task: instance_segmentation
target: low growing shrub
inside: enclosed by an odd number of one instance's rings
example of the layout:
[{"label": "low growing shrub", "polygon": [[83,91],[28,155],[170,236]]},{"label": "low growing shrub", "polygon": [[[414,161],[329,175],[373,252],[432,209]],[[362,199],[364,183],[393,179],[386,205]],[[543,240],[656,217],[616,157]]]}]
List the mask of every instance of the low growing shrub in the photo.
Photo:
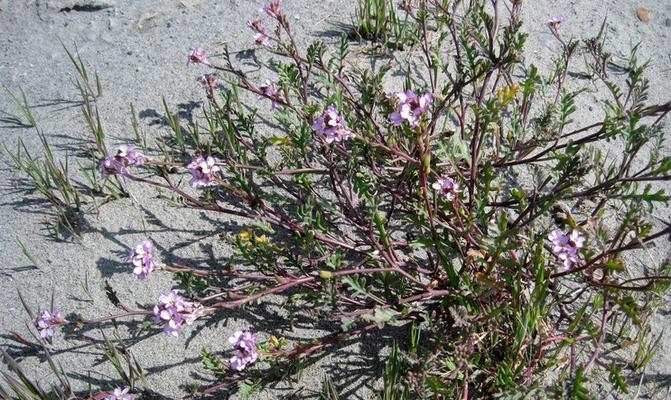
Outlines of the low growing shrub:
[{"label": "low growing shrub", "polygon": [[[168,112],[173,139],[153,153],[140,141],[107,154],[98,153],[101,179],[118,179],[119,185],[147,185],[169,190],[183,207],[247,219],[249,228],[228,239],[235,252],[230,265],[212,259],[217,266],[163,264],[151,239],[133,245],[127,260],[137,279],[152,279],[152,274],[173,273],[179,289],[165,291],[153,309],[137,310],[123,306],[110,287],[109,294],[122,313],[93,321],[67,320],[52,307],[32,316],[43,347],[62,324],[94,324],[105,320],[146,315],[157,329],[176,336],[200,320],[221,316],[220,311],[283,295],[291,314],[320,309],[341,327],[328,336],[303,343],[290,343],[280,336],[261,342],[254,331],[235,332],[227,349],[203,349],[203,363],[218,381],[197,391],[195,397],[213,396],[238,383],[242,394],[256,390],[320,352],[390,325],[407,329],[408,335],[392,345],[378,398],[591,398],[596,384],[608,380],[616,390],[627,393],[629,377],[641,374],[656,344],[647,323],[669,286],[668,261],[660,258],[642,270],[635,260],[671,233],[671,225],[655,223],[652,212],[669,199],[662,184],[670,179],[671,158],[664,153],[663,123],[671,104],[647,104],[648,83],[635,49],[622,66],[606,50],[604,27],[594,39],[578,40],[561,35],[562,18],[551,18],[547,24],[561,50],[547,75],[522,57],[526,36],[521,30],[520,1],[405,1],[392,20],[373,13],[375,3],[386,10],[392,3],[360,0],[355,29],[361,36],[379,40],[387,24],[400,24],[418,37],[399,71],[407,74],[403,83],[390,78],[390,66],[363,70],[353,68],[346,34],[333,52],[320,40],[300,49],[279,0],[265,4],[263,18],[247,22],[257,46],[282,60],[275,64],[275,75],[260,81],[237,68],[226,47],[218,58],[197,47],[188,52],[188,63],[208,72],[198,79],[208,101],[199,124],[185,128]],[[133,359],[113,346],[105,352],[121,372],[122,387],[101,395],[114,400],[138,395],[141,369]],[[576,124],[577,99],[593,86],[607,89],[602,111],[589,113],[589,123]],[[42,398],[15,366],[19,379],[6,374],[7,398]],[[280,129],[268,134],[259,132],[258,109],[268,107]],[[338,398],[338,382],[326,379],[322,398]],[[174,175],[189,172],[189,189]]]}]

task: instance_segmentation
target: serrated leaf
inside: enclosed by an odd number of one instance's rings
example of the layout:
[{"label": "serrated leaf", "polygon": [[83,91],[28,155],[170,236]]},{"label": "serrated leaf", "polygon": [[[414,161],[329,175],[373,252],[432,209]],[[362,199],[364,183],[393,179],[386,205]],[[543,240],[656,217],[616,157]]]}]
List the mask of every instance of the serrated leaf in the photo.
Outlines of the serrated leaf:
[{"label": "serrated leaf", "polygon": [[345,276],[341,279],[353,290],[355,294],[366,295],[368,292],[365,286],[365,281],[361,278],[360,278],[355,275],[351,275],[349,276]]},{"label": "serrated leaf", "polygon": [[204,368],[212,372],[218,376],[223,376],[227,375],[227,370],[217,356],[209,352],[206,348],[202,348],[201,351],[202,361]]}]

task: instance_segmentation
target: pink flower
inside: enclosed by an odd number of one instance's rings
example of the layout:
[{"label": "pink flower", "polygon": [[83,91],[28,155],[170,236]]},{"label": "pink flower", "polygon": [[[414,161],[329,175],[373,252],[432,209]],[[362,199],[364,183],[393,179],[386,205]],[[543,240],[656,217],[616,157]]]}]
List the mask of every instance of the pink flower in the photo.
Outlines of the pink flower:
[{"label": "pink flower", "polygon": [[144,155],[137,151],[135,145],[120,145],[114,155],[110,155],[102,160],[99,165],[99,171],[103,180],[109,175],[116,174],[120,174],[128,177],[131,174],[127,168],[129,166],[142,166],[149,159]]},{"label": "pink flower", "polygon": [[40,311],[39,312],[39,317],[32,321],[34,325],[37,329],[40,335],[40,337],[44,339],[52,337],[55,335],[55,327],[62,324],[68,322],[62,317],[61,313],[57,312],[51,311],[45,309]]},{"label": "pink flower", "polygon": [[337,108],[330,105],[322,115],[318,117],[312,126],[313,130],[325,139],[327,143],[338,142],[345,140],[354,135],[347,127],[345,120],[338,112]]},{"label": "pink flower", "polygon": [[190,181],[190,186],[194,188],[216,186],[215,179],[221,169],[215,164],[219,161],[216,158],[209,156],[206,159],[201,156],[193,160],[187,167],[191,171],[192,177]]},{"label": "pink flower", "polygon": [[247,21],[247,26],[251,29],[256,32],[254,38],[256,45],[268,45],[270,39],[268,35],[267,29],[263,26],[260,19],[254,19],[256,20]]},{"label": "pink flower", "polygon": [[180,327],[185,324],[190,325],[198,318],[204,315],[204,309],[200,303],[187,301],[180,295],[178,290],[174,290],[160,295],[158,304],[154,306],[153,313],[154,313],[153,324],[164,324],[163,332],[178,337]]},{"label": "pink flower", "polygon": [[267,14],[271,17],[276,19],[280,17],[280,12],[281,0],[272,0],[267,3],[264,4],[261,10]]},{"label": "pink flower", "polygon": [[552,29],[557,30],[559,29],[561,24],[565,19],[563,16],[553,16],[548,19],[546,23]]},{"label": "pink flower", "polygon": [[153,242],[150,240],[145,240],[131,250],[128,259],[133,264],[133,274],[140,280],[144,280],[152,272],[156,269],[158,265],[154,258],[153,251]]},{"label": "pink flower", "polygon": [[388,98],[392,99],[396,105],[396,110],[389,115],[389,117],[395,126],[400,126],[404,121],[408,121],[411,127],[416,127],[421,122],[420,119],[421,115],[426,112],[433,98],[431,93],[426,93],[418,97],[413,91],[408,91],[404,92],[399,92],[389,95]]},{"label": "pink flower", "polygon": [[458,197],[458,193],[462,192],[459,183],[449,178],[440,178],[432,184],[432,188],[438,193],[442,195],[447,201],[452,201]]},{"label": "pink flower", "polygon": [[253,363],[257,360],[259,355],[256,349],[256,343],[257,337],[249,331],[236,331],[233,336],[229,338],[229,343],[234,344],[235,354],[230,360],[231,364],[231,368],[237,371],[241,371],[249,364]]},{"label": "pink flower", "polygon": [[135,400],[135,397],[130,394],[129,395],[130,388],[127,387],[123,389],[119,388],[115,388],[113,392],[108,396],[103,399],[105,400]]},{"label": "pink flower", "polygon": [[207,60],[204,49],[199,48],[191,48],[188,54],[187,61],[187,65],[190,63],[196,64],[200,64],[208,67],[213,68],[213,65]]},{"label": "pink flower", "polygon": [[215,88],[222,85],[223,83],[219,77],[215,72],[210,74],[206,74],[201,76],[197,78],[197,82],[210,94],[212,93]]},{"label": "pink flower", "polygon": [[553,247],[552,251],[554,255],[562,261],[565,268],[570,269],[572,268],[580,262],[580,257],[578,253],[584,246],[585,238],[578,230],[573,229],[570,235],[564,235],[562,231],[557,229],[552,232],[548,235],[548,239],[553,243]]},{"label": "pink flower", "polygon": [[280,104],[275,100],[279,100],[279,94],[277,90],[277,81],[273,79],[266,79],[265,84],[260,86],[259,88],[263,93],[263,95],[258,95],[256,98],[260,100],[266,98],[271,98],[271,109],[274,110],[280,107]]}]

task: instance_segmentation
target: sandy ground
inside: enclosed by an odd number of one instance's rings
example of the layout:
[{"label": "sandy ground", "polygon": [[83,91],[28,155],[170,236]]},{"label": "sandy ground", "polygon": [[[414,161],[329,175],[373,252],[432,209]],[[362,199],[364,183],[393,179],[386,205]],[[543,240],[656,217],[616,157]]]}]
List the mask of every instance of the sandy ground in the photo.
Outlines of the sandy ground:
[{"label": "sandy ground", "polygon": [[[59,155],[77,155],[87,132],[72,82],[74,70],[58,40],[77,49],[90,68],[99,72],[105,89],[98,103],[109,146],[122,143],[130,137],[129,104],[133,103],[142,127],[152,138],[168,132],[162,121],[161,96],[186,118],[199,110],[205,98],[194,80],[203,71],[185,65],[186,52],[192,45],[217,50],[226,41],[234,51],[251,47],[251,34],[243,22],[258,13],[259,2],[238,0],[103,0],[99,1],[37,0],[0,0],[0,84],[14,90],[24,88],[40,128],[46,133]],[[168,275],[159,273],[143,283],[135,280],[122,260],[130,246],[149,236],[157,242],[162,261],[226,259],[227,250],[216,237],[236,233],[246,222],[216,218],[194,211],[177,211],[155,192],[129,184],[134,199],[118,200],[100,208],[98,214],[87,219],[81,240],[55,241],[44,228],[45,206],[20,187],[21,174],[12,169],[3,153],[0,157],[0,252],[3,262],[0,268],[0,335],[12,330],[26,334],[28,319],[18,300],[17,288],[32,307],[47,306],[52,288],[56,293],[57,308],[67,314],[78,313],[89,318],[113,311],[103,295],[102,284],[107,279],[127,305],[148,306],[173,283]],[[540,0],[525,4],[525,28],[530,34],[526,61],[547,68],[556,46],[544,23],[550,15],[563,15],[568,19],[562,27],[563,35],[585,38],[595,34],[604,17],[609,17],[611,50],[617,56],[625,56],[630,48],[640,42],[640,59],[650,59],[651,102],[669,101],[671,71],[671,1],[593,0],[558,1]],[[302,319],[292,331],[279,304],[266,303],[241,311],[230,311],[217,323],[197,325],[177,340],[152,331],[134,337],[132,351],[146,371],[150,387],[170,399],[189,392],[189,384],[207,383],[210,378],[201,368],[199,351],[204,346],[217,353],[226,348],[226,338],[239,328],[254,328],[264,340],[271,334],[293,338],[317,337],[325,333]],[[381,356],[397,332],[390,330],[317,359],[293,388],[279,388],[266,397],[292,396],[305,397],[318,390],[325,371],[342,384],[342,399],[371,399],[375,383],[361,377],[378,375],[383,364]],[[285,0],[284,6],[299,34],[332,40],[339,24],[349,22],[355,1],[339,0],[307,1]],[[109,389],[113,383],[112,368],[70,334],[60,334],[54,343],[55,354],[78,388],[89,382]],[[671,333],[663,331],[669,317],[660,316],[654,328],[664,334],[660,351],[648,369],[650,379],[667,386],[671,381]],[[0,144],[13,148],[20,137],[29,149],[40,150],[36,131],[0,119]],[[1,341],[36,376],[46,368],[44,360],[19,350],[4,336]],[[649,8],[653,18],[642,23],[635,14],[638,6]],[[6,96],[0,96],[0,110],[17,113]],[[34,264],[23,255],[18,242],[22,242],[34,257]],[[94,300],[89,300],[81,286],[87,280]],[[584,118],[589,118],[588,98],[582,105]],[[137,325],[121,323],[120,331]],[[95,330],[84,334],[99,338]]]}]

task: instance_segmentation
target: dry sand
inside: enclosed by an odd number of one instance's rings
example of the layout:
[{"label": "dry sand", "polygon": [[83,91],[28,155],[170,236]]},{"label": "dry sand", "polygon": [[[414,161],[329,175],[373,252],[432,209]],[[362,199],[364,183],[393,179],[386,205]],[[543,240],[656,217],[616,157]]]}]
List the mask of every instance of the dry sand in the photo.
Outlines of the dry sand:
[{"label": "dry sand", "polygon": [[[181,109],[184,118],[197,114],[205,98],[194,80],[202,71],[196,67],[185,67],[186,52],[192,45],[217,50],[224,41],[235,51],[251,47],[251,35],[243,22],[258,14],[259,2],[238,0],[98,0],[0,0],[0,84],[16,91],[19,86],[25,90],[40,128],[46,133],[59,156],[80,154],[82,140],[87,133],[72,80],[74,70],[58,40],[73,48],[74,44],[90,69],[99,71],[105,89],[98,103],[109,146],[122,143],[130,137],[129,104],[134,103],[142,127],[152,138],[168,133],[162,118],[162,95],[173,109]],[[48,305],[51,290],[55,288],[57,308],[66,313],[78,313],[88,318],[113,312],[104,295],[101,282],[108,280],[128,306],[153,305],[159,293],[173,286],[170,276],[159,272],[143,283],[135,280],[122,260],[130,247],[148,236],[156,241],[162,261],[227,259],[227,250],[216,237],[237,232],[246,223],[174,208],[158,197],[158,192],[128,184],[134,198],[115,201],[99,208],[99,214],[88,217],[80,240],[55,241],[44,228],[45,205],[20,187],[24,176],[13,169],[4,154],[0,156],[2,174],[0,193],[0,252],[3,261],[0,272],[0,335],[12,330],[26,335],[28,319],[18,300],[17,288],[32,307]],[[595,35],[604,17],[608,17],[610,46],[616,56],[626,56],[630,48],[640,42],[640,59],[650,59],[651,102],[662,102],[671,99],[671,2],[650,0],[558,1],[541,0],[525,2],[525,30],[530,33],[526,61],[546,68],[557,47],[544,23],[549,16],[562,15],[568,19],[561,28],[564,35],[584,38]],[[199,353],[203,345],[221,355],[229,335],[239,328],[254,328],[264,340],[271,334],[293,338],[320,336],[330,328],[302,319],[292,331],[280,304],[266,303],[243,310],[229,311],[216,323],[197,324],[178,339],[149,331],[133,339],[131,350],[145,369],[150,387],[169,399],[189,393],[189,384],[206,384],[211,378],[201,367]],[[372,399],[374,383],[365,377],[379,375],[384,352],[396,332],[389,330],[318,358],[297,384],[266,393],[266,398],[278,398],[283,395],[304,398],[315,394],[326,371],[341,385],[343,399]],[[299,34],[333,41],[340,24],[348,24],[355,2],[344,0],[305,1],[285,0],[284,6]],[[71,333],[58,335],[54,343],[55,354],[78,388],[91,384],[110,389],[114,378],[112,368]],[[659,352],[648,369],[648,378],[668,388],[671,375],[671,332],[664,332],[669,317],[660,316],[654,328],[664,334]],[[31,150],[39,153],[40,145],[34,130],[0,119],[0,143],[13,149],[20,137]],[[49,383],[44,359],[19,349],[5,335],[0,342],[35,376]],[[650,10],[652,18],[645,23],[636,16],[639,5]],[[6,96],[0,96],[0,110],[17,113]],[[581,104],[583,118],[590,120],[589,98]],[[80,286],[87,279],[94,299],[90,301]],[[22,254],[19,241],[34,255],[34,264]],[[137,327],[133,322],[123,323],[119,330]],[[100,337],[96,330],[85,332],[88,337]],[[651,396],[666,399],[664,390]]]}]

